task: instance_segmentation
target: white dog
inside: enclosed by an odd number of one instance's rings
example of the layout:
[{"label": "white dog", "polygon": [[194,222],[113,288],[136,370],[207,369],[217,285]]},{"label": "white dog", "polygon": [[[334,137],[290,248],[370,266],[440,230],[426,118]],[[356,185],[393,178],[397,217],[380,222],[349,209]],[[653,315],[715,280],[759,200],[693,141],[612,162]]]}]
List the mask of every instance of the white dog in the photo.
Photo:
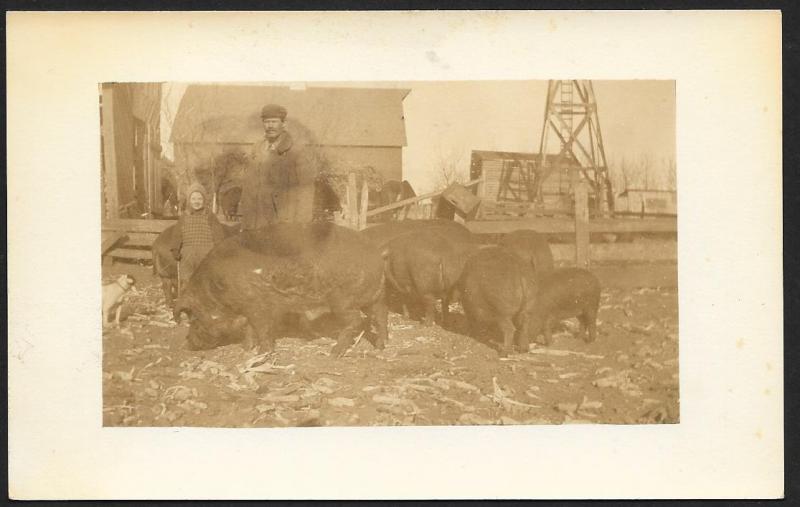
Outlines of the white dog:
[{"label": "white dog", "polygon": [[121,301],[123,297],[131,288],[136,281],[130,275],[121,275],[115,281],[102,286],[102,299],[103,305],[102,309],[103,317],[103,327],[107,326],[111,310],[116,307],[115,323],[118,328],[121,310]]}]

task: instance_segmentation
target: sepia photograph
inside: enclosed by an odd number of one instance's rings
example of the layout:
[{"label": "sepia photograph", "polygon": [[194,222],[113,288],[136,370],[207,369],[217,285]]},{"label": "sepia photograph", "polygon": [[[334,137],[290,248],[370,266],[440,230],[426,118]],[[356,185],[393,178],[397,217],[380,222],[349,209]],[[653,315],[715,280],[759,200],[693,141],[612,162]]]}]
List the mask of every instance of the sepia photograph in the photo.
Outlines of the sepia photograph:
[{"label": "sepia photograph", "polygon": [[548,80],[544,81],[361,82],[265,84],[253,83],[104,83],[98,88],[102,126],[103,420],[104,426],[205,426],[218,427],[562,424],[566,423],[651,424],[679,422],[675,81]]},{"label": "sepia photograph", "polygon": [[782,498],[784,494],[782,103],[782,13],[778,11],[518,11],[179,12],[9,12],[6,17],[8,218],[8,497],[18,500],[315,500]]}]

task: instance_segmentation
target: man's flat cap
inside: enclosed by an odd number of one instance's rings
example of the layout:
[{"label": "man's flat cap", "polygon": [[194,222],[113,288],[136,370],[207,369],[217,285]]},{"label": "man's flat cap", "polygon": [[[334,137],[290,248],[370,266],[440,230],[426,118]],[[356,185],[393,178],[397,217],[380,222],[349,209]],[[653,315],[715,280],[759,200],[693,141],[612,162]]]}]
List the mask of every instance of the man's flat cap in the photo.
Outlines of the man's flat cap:
[{"label": "man's flat cap", "polygon": [[283,107],[279,105],[275,104],[269,104],[262,107],[261,116],[262,119],[273,118],[278,118],[284,121],[287,115],[287,110]]}]

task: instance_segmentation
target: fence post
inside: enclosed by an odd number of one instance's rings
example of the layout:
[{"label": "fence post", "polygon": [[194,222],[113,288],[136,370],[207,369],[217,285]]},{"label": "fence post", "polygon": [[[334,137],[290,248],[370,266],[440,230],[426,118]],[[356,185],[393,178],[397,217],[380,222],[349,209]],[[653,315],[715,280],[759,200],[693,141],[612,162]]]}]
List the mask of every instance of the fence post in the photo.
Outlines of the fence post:
[{"label": "fence post", "polygon": [[482,218],[483,214],[482,204],[486,197],[486,184],[485,186],[486,178],[485,173],[482,169],[479,181],[476,186],[476,195],[481,201],[478,205],[474,218]]},{"label": "fence post", "polygon": [[588,197],[588,191],[586,182],[582,179],[574,185],[575,219],[575,259],[576,267],[585,269],[589,267],[589,247],[590,241],[589,220]]},{"label": "fence post", "polygon": [[348,174],[347,195],[346,193],[347,201],[347,222],[349,227],[357,229],[358,227],[358,198],[355,173],[352,172]]},{"label": "fence post", "polygon": [[367,218],[366,214],[368,209],[369,201],[369,187],[367,182],[365,178],[362,184],[361,193],[360,205],[358,219],[358,230],[362,230],[366,228]]}]

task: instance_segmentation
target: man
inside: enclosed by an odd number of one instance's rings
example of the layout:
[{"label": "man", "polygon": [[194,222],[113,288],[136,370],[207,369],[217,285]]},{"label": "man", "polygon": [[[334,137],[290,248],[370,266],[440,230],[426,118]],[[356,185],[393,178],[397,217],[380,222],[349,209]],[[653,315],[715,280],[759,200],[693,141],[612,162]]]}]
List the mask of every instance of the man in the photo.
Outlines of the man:
[{"label": "man", "polygon": [[250,158],[249,165],[244,175],[240,208],[243,230],[256,229],[277,222],[310,222],[312,218],[314,193],[315,170],[308,162],[302,148],[294,145],[291,136],[285,129],[286,109],[280,105],[270,104],[262,108],[261,116],[265,137],[254,146]]}]

